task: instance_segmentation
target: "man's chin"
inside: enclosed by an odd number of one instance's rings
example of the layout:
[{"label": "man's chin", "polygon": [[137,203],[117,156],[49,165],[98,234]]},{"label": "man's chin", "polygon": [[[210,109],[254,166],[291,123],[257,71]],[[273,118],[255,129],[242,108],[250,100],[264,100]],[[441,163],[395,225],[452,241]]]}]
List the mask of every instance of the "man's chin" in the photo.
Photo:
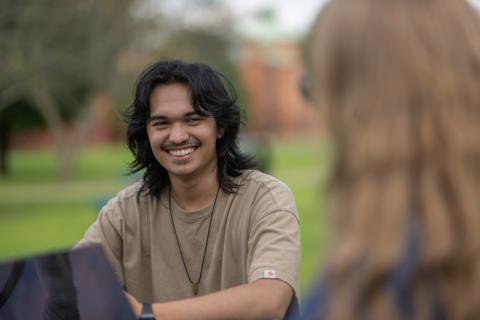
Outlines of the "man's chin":
[{"label": "man's chin", "polygon": [[172,176],[180,178],[188,178],[194,176],[195,170],[187,168],[181,168],[183,169],[178,169],[166,170],[168,171],[170,176]]}]

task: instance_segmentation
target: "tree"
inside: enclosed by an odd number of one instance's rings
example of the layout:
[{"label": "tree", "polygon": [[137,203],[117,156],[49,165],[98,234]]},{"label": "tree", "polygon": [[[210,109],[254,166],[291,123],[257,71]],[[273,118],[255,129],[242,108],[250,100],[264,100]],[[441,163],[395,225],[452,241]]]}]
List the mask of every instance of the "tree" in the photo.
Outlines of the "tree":
[{"label": "tree", "polygon": [[9,139],[12,131],[19,131],[31,128],[44,126],[43,120],[40,117],[26,101],[20,100],[0,109],[0,176],[6,176],[9,172],[8,160],[7,157],[9,153]]},{"label": "tree", "polygon": [[[57,152],[59,175],[64,180],[72,176],[74,169],[74,160],[85,139],[91,119],[92,106],[98,94],[108,91],[116,70],[117,57],[132,45],[139,25],[133,16],[135,0],[106,0],[98,2],[93,0],[74,1],[70,0],[21,0],[11,1],[1,0],[0,5],[0,67],[2,71],[0,78],[0,109],[14,108],[17,101],[27,101],[40,115],[54,138]],[[4,117],[9,113],[3,113],[0,123],[0,133],[8,133],[8,122]],[[67,134],[68,124],[74,120],[80,123],[72,137]],[[5,156],[0,157],[5,160]]]},{"label": "tree", "polygon": [[[131,92],[132,76],[117,76],[127,56],[128,64],[135,65],[130,71],[136,73],[153,59],[168,57],[207,63],[220,70],[236,83],[238,78],[232,55],[236,42],[232,16],[222,2],[217,0],[163,0],[155,2],[128,0],[79,1],[67,0],[0,0],[0,100],[0,133],[11,133],[10,121],[6,118],[11,112],[2,113],[2,109],[17,108],[17,103],[21,100],[35,109],[55,139],[59,176],[65,180],[73,174],[76,156],[89,132],[93,106],[98,96],[103,93],[118,95],[125,102],[125,92]],[[73,135],[67,135],[67,127],[74,122],[78,124]],[[2,144],[0,139],[0,161],[7,158],[1,156]]]}]

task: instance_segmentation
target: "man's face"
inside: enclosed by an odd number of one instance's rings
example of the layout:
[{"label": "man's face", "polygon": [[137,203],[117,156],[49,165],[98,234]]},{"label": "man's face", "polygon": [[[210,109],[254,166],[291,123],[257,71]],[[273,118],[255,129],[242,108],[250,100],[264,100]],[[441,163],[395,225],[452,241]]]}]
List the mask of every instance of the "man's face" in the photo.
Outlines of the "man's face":
[{"label": "man's face", "polygon": [[183,84],[158,85],[152,92],[150,99],[150,120],[147,126],[147,132],[151,148],[156,159],[168,172],[171,178],[176,177],[186,179],[216,173],[217,162],[216,141],[223,134],[223,130],[217,128],[216,122],[212,116],[203,116],[195,112],[191,102],[189,87]]}]

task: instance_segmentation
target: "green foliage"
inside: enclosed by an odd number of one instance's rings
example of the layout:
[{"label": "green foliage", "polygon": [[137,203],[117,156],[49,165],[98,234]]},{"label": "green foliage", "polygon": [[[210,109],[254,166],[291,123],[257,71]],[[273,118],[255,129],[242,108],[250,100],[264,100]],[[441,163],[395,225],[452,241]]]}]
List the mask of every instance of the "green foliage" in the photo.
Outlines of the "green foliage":
[{"label": "green foliage", "polygon": [[[12,154],[12,175],[7,179],[0,179],[0,260],[72,246],[80,239],[87,228],[94,221],[100,203],[112,196],[124,186],[132,182],[131,178],[125,176],[126,166],[131,158],[127,150],[119,145],[114,147],[92,148],[85,150],[80,159],[78,174],[73,181],[66,183],[58,182],[55,177],[54,155],[47,151],[17,151]],[[329,230],[324,212],[326,207],[325,186],[326,175],[330,161],[330,149],[323,145],[295,140],[272,143],[273,157],[272,174],[286,183],[294,193],[301,221],[302,241],[302,287],[305,291],[319,274],[318,266],[326,252]]]}]

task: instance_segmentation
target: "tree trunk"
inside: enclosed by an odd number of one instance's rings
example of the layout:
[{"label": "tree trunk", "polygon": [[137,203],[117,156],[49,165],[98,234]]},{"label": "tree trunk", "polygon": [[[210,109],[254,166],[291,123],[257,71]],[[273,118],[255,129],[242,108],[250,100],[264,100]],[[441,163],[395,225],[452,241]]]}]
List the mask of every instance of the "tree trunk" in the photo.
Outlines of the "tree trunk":
[{"label": "tree trunk", "polygon": [[82,107],[80,114],[76,117],[75,122],[75,130],[72,136],[71,145],[75,147],[70,148],[70,159],[72,167],[76,167],[77,163],[78,156],[80,152],[83,148],[91,134],[93,123],[93,110],[96,106],[97,100],[97,94],[94,94],[87,99],[86,100],[86,105]]},{"label": "tree trunk", "polygon": [[59,111],[60,109],[51,94],[48,87],[41,81],[34,81],[32,84],[32,92],[33,104],[40,113],[46,122],[50,132],[53,136],[55,141],[55,147],[57,156],[58,168],[58,176],[61,180],[66,181],[71,179],[73,175],[73,166],[71,156],[71,150],[69,149],[75,146],[69,146],[68,142],[67,131],[65,127]]},{"label": "tree trunk", "polygon": [[71,136],[70,136],[65,124],[61,119],[59,111],[60,109],[48,90],[48,87],[37,82],[32,89],[35,106],[45,120],[50,131],[54,138],[57,156],[58,166],[58,174],[60,179],[65,181],[69,180],[73,177],[77,165],[76,161],[79,153],[86,141],[91,130],[93,119],[92,112],[98,102],[99,93],[93,94],[90,98],[86,100],[87,105],[83,107],[81,113],[76,117],[75,130]]}]

